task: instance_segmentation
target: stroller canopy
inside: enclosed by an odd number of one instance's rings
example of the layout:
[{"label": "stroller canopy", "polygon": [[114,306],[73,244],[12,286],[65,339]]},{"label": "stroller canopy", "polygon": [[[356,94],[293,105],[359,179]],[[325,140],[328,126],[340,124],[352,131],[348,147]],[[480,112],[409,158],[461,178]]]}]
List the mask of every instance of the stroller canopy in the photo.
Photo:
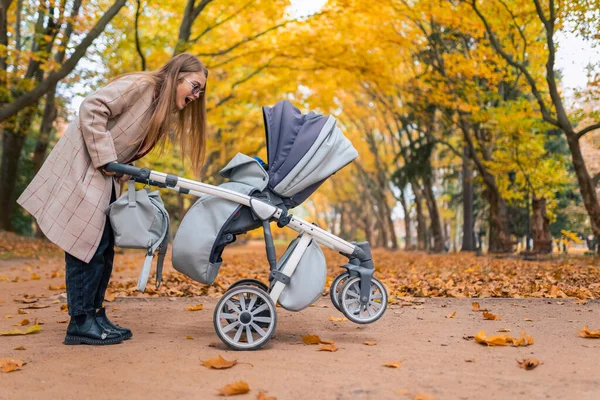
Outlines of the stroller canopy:
[{"label": "stroller canopy", "polygon": [[352,144],[342,133],[336,125],[336,119],[332,116],[324,116],[311,111],[307,114],[303,114],[287,100],[282,100],[271,107],[263,106],[263,113],[266,136],[268,161],[269,187],[280,196],[291,198],[296,205],[301,203],[307,198],[330,176],[354,160],[359,155]]}]

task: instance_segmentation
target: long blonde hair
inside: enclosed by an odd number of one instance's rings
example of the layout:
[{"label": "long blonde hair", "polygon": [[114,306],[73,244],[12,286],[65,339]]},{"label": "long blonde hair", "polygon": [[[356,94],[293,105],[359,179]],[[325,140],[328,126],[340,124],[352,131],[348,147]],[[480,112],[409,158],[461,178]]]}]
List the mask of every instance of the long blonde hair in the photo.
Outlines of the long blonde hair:
[{"label": "long blonde hair", "polygon": [[206,87],[197,100],[192,102],[182,110],[174,109],[176,102],[176,93],[177,85],[183,81],[181,74],[202,72],[208,78],[208,70],[196,56],[188,53],[181,53],[171,59],[159,69],[153,71],[133,72],[120,75],[116,79],[129,75],[140,75],[144,78],[149,79],[154,86],[156,95],[153,102],[153,110],[145,139],[138,153],[145,154],[157,145],[163,150],[166,139],[168,133],[172,133],[170,139],[172,143],[179,142],[182,155],[189,157],[194,170],[197,174],[204,161],[206,141],[206,101],[205,97]]}]

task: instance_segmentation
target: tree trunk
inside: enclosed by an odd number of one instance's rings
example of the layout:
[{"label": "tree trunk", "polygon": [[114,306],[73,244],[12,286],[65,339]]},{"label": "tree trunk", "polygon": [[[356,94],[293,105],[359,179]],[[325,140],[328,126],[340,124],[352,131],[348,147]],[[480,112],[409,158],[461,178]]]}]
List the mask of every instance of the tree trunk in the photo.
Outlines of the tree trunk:
[{"label": "tree trunk", "polygon": [[26,134],[20,134],[6,127],[3,131],[2,159],[0,177],[0,229],[10,231],[12,230],[11,218],[13,207],[15,203],[15,186],[17,178],[17,173],[21,151],[25,142]]},{"label": "tree trunk", "polygon": [[463,196],[463,235],[461,252],[474,251],[476,250],[475,242],[474,227],[473,204],[474,197],[473,186],[473,172],[470,165],[471,160],[470,159],[468,146],[465,146],[463,150],[462,180]]},{"label": "tree trunk", "polygon": [[552,252],[552,239],[549,227],[549,219],[546,213],[546,198],[533,198],[532,203],[533,214],[532,223],[533,247],[533,251],[537,253],[548,254]]},{"label": "tree trunk", "polygon": [[430,177],[427,176],[423,178],[423,191],[431,222],[431,233],[433,237],[433,244],[432,251],[437,253],[445,251],[443,230],[442,223],[434,194]]},{"label": "tree trunk", "polygon": [[404,194],[404,189],[400,190],[400,195],[399,200],[403,209],[404,213],[405,233],[406,237],[405,242],[405,250],[409,251],[410,250],[415,250],[412,241],[412,227],[410,215],[410,210],[408,205],[407,200]]},{"label": "tree trunk", "polygon": [[55,103],[55,98],[56,86],[50,91],[49,91],[46,97],[46,102],[43,116],[40,128],[40,131],[36,145],[33,158],[34,173],[37,173],[41,167],[45,159],[47,150],[52,132],[54,120],[56,119],[57,113],[57,109]]},{"label": "tree trunk", "polygon": [[415,202],[417,218],[417,250],[426,250],[426,232],[427,228],[422,208],[421,197],[417,188],[417,185],[411,184],[415,198]]},{"label": "tree trunk", "polygon": [[483,193],[487,199],[490,206],[490,231],[488,253],[506,253],[512,251],[512,245],[510,242],[510,238],[508,235],[508,216],[506,204],[503,198],[495,191],[486,188]]}]

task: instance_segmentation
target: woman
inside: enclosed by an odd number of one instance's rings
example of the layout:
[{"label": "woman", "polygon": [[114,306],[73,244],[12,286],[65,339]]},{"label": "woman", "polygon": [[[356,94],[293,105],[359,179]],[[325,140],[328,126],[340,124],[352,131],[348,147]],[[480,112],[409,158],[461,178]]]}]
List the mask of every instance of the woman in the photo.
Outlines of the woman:
[{"label": "woman", "polygon": [[67,300],[71,318],[65,339],[65,344],[82,344],[101,345],[118,343],[132,336],[131,331],[113,324],[107,318],[102,304],[112,269],[114,254],[114,236],[105,210],[120,194],[120,184],[128,177],[118,177],[104,169],[111,162],[130,163],[144,156],[158,144],[163,145],[167,136],[178,139],[182,153],[190,156],[193,167],[197,169],[201,165],[204,156],[206,123],[205,90],[208,71],[197,57],[184,53],[173,58],[157,71],[124,74],[113,80],[103,88],[87,97],[81,105],[78,116],[54,148],[39,171],[17,202],[35,217],[43,234],[65,251]]}]

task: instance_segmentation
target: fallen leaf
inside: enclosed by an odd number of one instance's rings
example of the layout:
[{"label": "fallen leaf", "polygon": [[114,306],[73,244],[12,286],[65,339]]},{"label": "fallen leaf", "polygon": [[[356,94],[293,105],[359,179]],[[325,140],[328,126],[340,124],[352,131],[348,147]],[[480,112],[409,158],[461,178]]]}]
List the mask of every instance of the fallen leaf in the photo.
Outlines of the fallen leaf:
[{"label": "fallen leaf", "polygon": [[36,299],[31,299],[23,298],[21,299],[13,299],[14,303],[15,302],[26,304],[29,304],[37,302],[38,301],[37,297]]},{"label": "fallen leaf", "polygon": [[116,294],[114,293],[107,293],[105,296],[104,300],[108,302],[113,302],[115,300],[116,296]]},{"label": "fallen leaf", "polygon": [[463,361],[470,363],[474,362],[474,359],[466,359]]},{"label": "fallen leaf", "polygon": [[501,320],[501,317],[497,316],[486,311],[484,311],[483,314],[484,319],[489,320]]},{"label": "fallen leaf", "polygon": [[257,400],[278,400],[274,397],[268,396],[267,395],[265,392],[259,392],[257,398]]},{"label": "fallen leaf", "polygon": [[507,328],[501,328],[496,332],[511,332],[511,330]]},{"label": "fallen leaf", "polygon": [[188,335],[187,337],[186,335],[186,339],[189,340],[193,340],[193,337]]},{"label": "fallen leaf", "polygon": [[6,359],[0,359],[0,371],[6,373],[15,371],[19,369],[25,364],[23,361],[15,359],[10,359],[4,358]]},{"label": "fallen leaf", "polygon": [[115,307],[111,309],[113,310],[111,311],[117,311],[121,309],[119,307]]},{"label": "fallen leaf", "polygon": [[55,291],[66,290],[66,285],[64,284],[60,285],[49,285],[49,290]]},{"label": "fallen leaf", "polygon": [[29,325],[30,321],[27,319],[23,319],[22,321],[16,324],[13,324],[13,326],[24,326]]},{"label": "fallen leaf", "polygon": [[203,305],[201,304],[199,304],[195,306],[191,306],[187,307],[187,310],[190,311],[198,311],[203,309]]},{"label": "fallen leaf", "polygon": [[248,393],[250,390],[249,386],[246,382],[242,381],[238,381],[231,384],[227,385],[222,388],[218,389],[220,394],[225,396],[229,396]]},{"label": "fallen leaf", "polygon": [[36,333],[41,331],[42,329],[37,323],[27,328],[23,331],[22,331],[17,328],[4,332],[0,332],[0,336],[6,336],[23,335]]},{"label": "fallen leaf", "polygon": [[518,346],[526,346],[534,344],[534,340],[531,336],[526,334],[524,330],[522,330],[522,336],[518,338],[513,338],[506,334],[487,337],[485,334],[484,330],[481,330],[473,339],[478,343],[482,344],[486,344],[489,346],[505,346],[509,345]]},{"label": "fallen leaf", "polygon": [[377,344],[377,342],[375,341],[365,341],[362,343],[368,346],[373,346]]},{"label": "fallen leaf", "polygon": [[51,302],[53,303],[50,304],[59,304],[60,302],[61,301],[57,299]]},{"label": "fallen leaf", "polygon": [[535,368],[539,365],[539,361],[534,358],[530,358],[532,359],[525,359],[521,361],[517,360],[517,364],[518,363],[520,368],[523,368],[527,370],[531,370]]},{"label": "fallen leaf", "polygon": [[225,360],[219,353],[217,357],[218,358],[214,358],[206,360],[201,360],[202,364],[206,367],[208,368],[219,369],[227,369],[232,367],[237,364],[237,359],[235,359],[231,361]]},{"label": "fallen leaf", "polygon": [[319,351],[323,351],[334,352],[338,350],[336,346],[333,344],[321,344]]},{"label": "fallen leaf", "polygon": [[321,340],[319,336],[311,334],[302,336],[303,342],[310,345],[317,344],[321,343]]},{"label": "fallen leaf", "polygon": [[11,315],[5,315],[3,316],[5,319],[9,319],[14,317]]},{"label": "fallen leaf", "polygon": [[418,393],[414,396],[413,400],[436,400],[436,398],[430,395],[423,393]]},{"label": "fallen leaf", "polygon": [[40,280],[41,278],[38,274],[34,273],[33,272],[30,278],[30,279],[35,280]]},{"label": "fallen leaf", "polygon": [[59,311],[64,312],[68,312],[68,304],[62,304]]},{"label": "fallen leaf", "polygon": [[559,305],[563,305],[566,303],[564,302],[560,301],[555,304]]},{"label": "fallen leaf", "polygon": [[594,331],[589,330],[588,326],[586,325],[584,328],[579,331],[579,335],[582,337],[587,338],[600,338],[600,330]]},{"label": "fallen leaf", "polygon": [[15,350],[26,350],[24,346],[20,346],[14,349]]},{"label": "fallen leaf", "polygon": [[212,342],[207,346],[215,348],[216,347],[219,345],[215,342]]},{"label": "fallen leaf", "polygon": [[472,302],[472,307],[473,311],[480,311],[480,306],[478,302]]},{"label": "fallen leaf", "polygon": [[23,309],[39,309],[48,308],[51,306],[49,305],[43,305],[37,304],[33,304],[26,307],[23,307]]},{"label": "fallen leaf", "polygon": [[341,322],[348,321],[348,319],[343,317],[339,318],[340,317],[335,317],[331,315],[329,317],[332,322]]},{"label": "fallen leaf", "polygon": [[529,321],[532,322],[533,320],[529,318],[524,318],[525,321]]},{"label": "fallen leaf", "polygon": [[66,320],[58,320],[55,322],[60,323],[65,323],[69,322],[68,319],[64,319]]},{"label": "fallen leaf", "polygon": [[453,313],[445,317],[446,318],[455,318],[456,314],[456,312],[453,312]]},{"label": "fallen leaf", "polygon": [[382,365],[389,368],[400,368],[401,364],[401,362],[388,362]]},{"label": "fallen leaf", "polygon": [[18,314],[30,314],[30,312],[22,310],[23,309],[18,309]]}]

